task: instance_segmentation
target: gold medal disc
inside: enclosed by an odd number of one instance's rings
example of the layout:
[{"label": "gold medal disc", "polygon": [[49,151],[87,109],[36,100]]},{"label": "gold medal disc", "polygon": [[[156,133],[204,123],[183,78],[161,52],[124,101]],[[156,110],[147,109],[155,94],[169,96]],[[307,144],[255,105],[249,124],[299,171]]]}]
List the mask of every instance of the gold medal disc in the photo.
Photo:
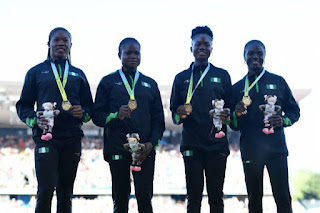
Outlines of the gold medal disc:
[{"label": "gold medal disc", "polygon": [[247,106],[251,105],[252,101],[250,97],[251,96],[243,96],[242,101],[246,106]]},{"label": "gold medal disc", "polygon": [[133,99],[129,100],[128,105],[129,107],[132,111],[136,109],[137,108],[137,104],[136,100],[131,100]]},{"label": "gold medal disc", "polygon": [[62,109],[66,111],[69,111],[70,110],[72,106],[70,102],[68,101],[63,101],[62,104]]}]

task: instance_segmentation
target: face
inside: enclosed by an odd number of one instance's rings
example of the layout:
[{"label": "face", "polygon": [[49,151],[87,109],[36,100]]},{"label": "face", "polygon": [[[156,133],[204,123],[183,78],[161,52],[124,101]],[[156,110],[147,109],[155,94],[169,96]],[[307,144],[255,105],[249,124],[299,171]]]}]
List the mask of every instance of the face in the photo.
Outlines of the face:
[{"label": "face", "polygon": [[212,51],[212,39],[206,34],[198,34],[192,41],[191,52],[192,52],[195,58],[195,61],[199,61],[202,62],[202,61],[206,62],[208,59]]},{"label": "face", "polygon": [[121,52],[119,53],[119,57],[121,60],[123,67],[124,71],[131,70],[131,71],[135,71],[139,65],[141,60],[140,48],[138,44],[134,42],[130,42],[132,43],[128,43],[123,46]]},{"label": "face", "polygon": [[71,45],[71,41],[67,33],[63,31],[59,31],[55,33],[52,38],[49,42],[48,45],[50,49],[50,55],[52,60],[54,61],[57,59],[66,59],[70,51]]},{"label": "face", "polygon": [[244,57],[248,67],[249,71],[260,71],[263,69],[263,65],[265,57],[265,50],[261,44],[257,43],[253,43],[246,48],[244,53]]}]

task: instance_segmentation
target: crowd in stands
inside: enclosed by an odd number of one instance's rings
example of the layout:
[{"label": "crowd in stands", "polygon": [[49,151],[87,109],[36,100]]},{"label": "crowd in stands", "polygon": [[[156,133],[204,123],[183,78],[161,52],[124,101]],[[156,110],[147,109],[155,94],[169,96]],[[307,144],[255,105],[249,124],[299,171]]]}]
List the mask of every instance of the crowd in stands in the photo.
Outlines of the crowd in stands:
[{"label": "crowd in stands", "polygon": [[[88,193],[93,194],[97,189],[101,195],[90,197],[91,199],[81,196],[75,197],[73,203],[74,212],[89,212],[84,209],[90,209],[90,212],[112,212],[111,185],[111,178],[108,163],[103,160],[102,145],[102,137],[84,137],[82,144],[82,153],[74,189],[75,194]],[[176,212],[186,212],[186,191],[183,159],[179,149],[179,145],[161,143],[157,150],[154,183],[154,191],[155,193],[153,201],[154,212]],[[7,190],[21,192],[28,189],[35,193],[37,185],[34,167],[34,145],[31,137],[21,137],[12,135],[0,137],[0,191]],[[225,202],[225,212],[247,212],[247,205],[246,192],[243,171],[239,149],[236,145],[232,145],[230,155],[228,159],[224,191],[226,195]],[[9,212],[34,212],[35,203],[36,201],[34,196],[29,196],[25,201],[19,196],[15,197],[11,195],[11,199],[9,196],[0,196],[0,209],[5,209]],[[276,212],[273,197],[267,196],[263,204],[268,206],[265,212]],[[138,212],[135,197],[130,200],[130,213]],[[209,212],[208,200],[204,195],[202,212]],[[299,204],[295,204],[293,208],[300,208]],[[55,202],[53,202],[53,212],[55,212]],[[232,197],[228,195],[241,195]],[[269,193],[267,188],[265,193]],[[101,192],[105,192],[104,196]]]}]

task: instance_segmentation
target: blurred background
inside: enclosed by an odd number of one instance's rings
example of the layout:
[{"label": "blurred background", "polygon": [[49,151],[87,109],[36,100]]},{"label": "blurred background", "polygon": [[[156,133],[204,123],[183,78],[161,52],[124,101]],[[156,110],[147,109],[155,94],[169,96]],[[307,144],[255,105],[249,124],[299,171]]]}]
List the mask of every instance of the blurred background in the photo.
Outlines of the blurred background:
[{"label": "blurred background", "polygon": [[[193,59],[190,49],[191,41],[191,30],[197,26],[208,25],[212,30],[214,35],[212,55],[209,60],[214,65],[228,70],[234,84],[248,72],[243,57],[243,47],[249,40],[258,39],[266,45],[266,56],[265,67],[268,71],[284,76],[301,108],[301,118],[296,124],[285,130],[289,155],[289,170],[294,212],[320,212],[320,145],[317,122],[320,118],[317,110],[320,87],[318,81],[318,63],[320,56],[319,1],[315,0],[273,0],[265,1],[259,0],[199,1],[179,0],[148,1],[144,0],[130,1],[111,1],[93,0],[89,2],[81,0],[57,1],[38,0],[22,1],[0,0],[0,62],[2,73],[0,80],[0,206],[1,212],[34,212],[36,188],[37,184],[34,167],[34,144],[31,137],[31,130],[17,118],[15,104],[19,98],[25,74],[30,68],[46,59],[48,35],[53,28],[61,26],[69,30],[72,36],[72,44],[71,57],[73,65],[82,69],[86,73],[94,97],[98,83],[102,77],[120,68],[121,64],[117,54],[119,42],[126,37],[134,37],[141,43],[142,61],[138,70],[158,81],[163,102],[166,119],[166,130],[157,152],[154,182],[154,212],[186,212],[186,195],[183,160],[179,150],[181,126],[172,125],[169,101],[172,83],[176,74],[189,66]],[[82,142],[82,154],[75,184],[73,206],[73,212],[112,212],[111,179],[108,164],[102,158],[102,130],[90,122],[83,126],[85,136]],[[239,133],[230,131],[228,136],[231,153],[228,159],[224,189],[225,197],[225,212],[248,212],[246,191],[239,147]],[[265,172],[264,201],[264,212],[276,212],[267,172]],[[138,212],[133,189],[129,213]],[[204,192],[202,212],[209,212],[206,192]],[[55,212],[56,202],[55,198],[51,209]]]}]

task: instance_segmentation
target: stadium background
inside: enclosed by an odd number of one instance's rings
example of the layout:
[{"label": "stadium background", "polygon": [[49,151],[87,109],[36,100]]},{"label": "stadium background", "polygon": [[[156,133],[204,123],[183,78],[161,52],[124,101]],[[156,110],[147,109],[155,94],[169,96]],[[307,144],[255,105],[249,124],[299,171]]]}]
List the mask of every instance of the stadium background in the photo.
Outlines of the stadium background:
[{"label": "stadium background", "polygon": [[[0,206],[1,212],[34,212],[36,188],[37,184],[34,167],[34,146],[31,136],[31,129],[21,122],[17,116],[15,106],[22,88],[22,83],[14,82],[0,82],[0,199]],[[169,108],[169,100],[172,86],[160,86],[161,93],[164,107],[166,123],[166,130],[157,150],[154,183],[154,212],[185,212],[186,206],[186,193],[183,160],[179,150],[179,142],[181,134],[181,126],[173,125]],[[82,154],[74,189],[73,212],[112,212],[111,179],[108,164],[103,160],[102,149],[102,136],[103,130],[90,123],[83,125],[85,136],[82,141]],[[225,212],[247,212],[247,199],[243,171],[239,149],[239,132],[229,131],[229,143],[231,152],[228,158],[226,176],[224,188],[225,198]],[[265,212],[276,212],[275,206],[269,182],[268,175],[265,175],[264,198],[264,204]],[[293,204],[294,212],[314,212],[315,208],[308,209],[303,203],[294,200]],[[309,94],[311,90],[293,90],[294,96],[298,102]],[[129,213],[137,212],[137,208],[133,187]],[[204,188],[203,212],[209,212],[206,193]],[[56,208],[55,196],[52,207],[54,213]],[[96,85],[92,85],[92,94],[95,94]],[[293,193],[295,188],[291,186]]]}]

